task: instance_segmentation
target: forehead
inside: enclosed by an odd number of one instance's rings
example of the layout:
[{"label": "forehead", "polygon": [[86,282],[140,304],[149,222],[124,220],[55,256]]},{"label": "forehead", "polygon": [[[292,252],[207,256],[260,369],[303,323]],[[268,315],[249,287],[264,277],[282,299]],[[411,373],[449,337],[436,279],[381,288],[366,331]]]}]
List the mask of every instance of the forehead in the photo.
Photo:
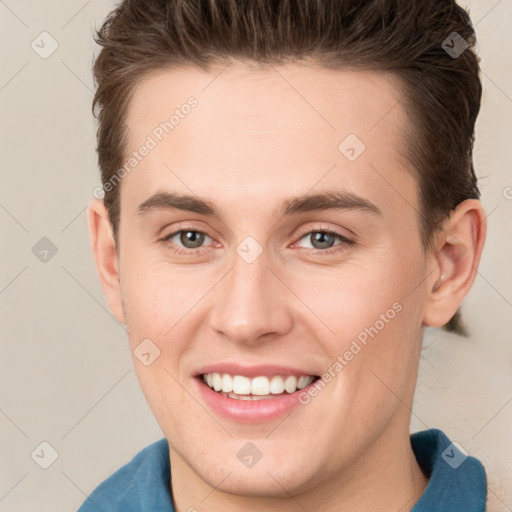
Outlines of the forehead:
[{"label": "forehead", "polygon": [[[135,89],[127,111],[126,122],[128,126],[128,153],[135,151],[151,139],[153,147],[137,166],[137,172],[130,172],[126,179],[134,182],[133,193],[139,196],[157,191],[164,182],[175,181],[179,174],[195,192],[218,189],[221,182],[227,191],[232,186],[257,197],[267,193],[278,184],[304,191],[322,179],[326,186],[342,183],[351,191],[375,185],[378,174],[385,176],[386,182],[404,187],[404,175],[411,176],[404,155],[402,131],[408,126],[400,101],[401,94],[400,83],[393,75],[349,70],[330,70],[303,64],[260,67],[238,63],[214,67],[208,72],[192,67],[164,70],[152,73],[139,83]],[[415,192],[410,184],[409,197],[415,196]]]},{"label": "forehead", "polygon": [[[201,107],[194,112],[196,129],[214,119],[217,133],[229,132],[235,124],[247,131],[296,130],[315,132],[320,137],[330,132],[338,132],[337,136],[349,131],[357,131],[362,135],[374,129],[385,120],[386,131],[391,126],[402,126],[405,121],[399,102],[402,93],[400,80],[392,74],[350,70],[332,70],[304,64],[289,64],[282,66],[258,66],[232,62],[225,65],[216,65],[209,72],[193,67],[154,71],[136,85],[127,113],[127,124],[148,133],[156,118],[164,121],[190,97],[194,95]],[[298,126],[297,121],[308,122]]]}]

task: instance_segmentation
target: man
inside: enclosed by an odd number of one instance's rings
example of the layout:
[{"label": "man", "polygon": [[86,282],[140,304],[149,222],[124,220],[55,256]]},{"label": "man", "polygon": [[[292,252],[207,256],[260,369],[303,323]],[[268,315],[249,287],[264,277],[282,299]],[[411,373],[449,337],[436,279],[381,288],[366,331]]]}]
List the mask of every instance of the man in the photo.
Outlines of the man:
[{"label": "man", "polygon": [[485,509],[486,477],[481,462],[461,452],[440,430],[430,429],[409,436],[409,424],[424,327],[439,326],[463,333],[458,309],[474,282],[485,238],[486,224],[471,157],[475,123],[481,95],[474,35],[468,15],[452,1],[264,1],[124,0],[100,29],[98,41],[103,47],[95,63],[99,161],[103,185],[88,211],[92,246],[103,288],[114,316],[127,327],[135,367],[143,392],[166,438],[147,447],[93,492],[79,511],[298,511],[480,511]]}]

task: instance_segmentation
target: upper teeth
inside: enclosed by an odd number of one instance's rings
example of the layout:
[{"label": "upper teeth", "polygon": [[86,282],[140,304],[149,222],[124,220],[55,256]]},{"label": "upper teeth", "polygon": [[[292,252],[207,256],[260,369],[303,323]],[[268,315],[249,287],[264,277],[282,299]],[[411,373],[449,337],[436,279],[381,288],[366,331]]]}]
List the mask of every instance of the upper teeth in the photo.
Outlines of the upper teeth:
[{"label": "upper teeth", "polygon": [[257,395],[280,394],[284,392],[292,393],[307,386],[314,380],[314,376],[275,376],[271,377],[263,376],[259,376],[251,379],[245,376],[214,373],[203,374],[203,379],[208,386],[216,391],[221,391],[227,393],[231,392],[241,395]]}]

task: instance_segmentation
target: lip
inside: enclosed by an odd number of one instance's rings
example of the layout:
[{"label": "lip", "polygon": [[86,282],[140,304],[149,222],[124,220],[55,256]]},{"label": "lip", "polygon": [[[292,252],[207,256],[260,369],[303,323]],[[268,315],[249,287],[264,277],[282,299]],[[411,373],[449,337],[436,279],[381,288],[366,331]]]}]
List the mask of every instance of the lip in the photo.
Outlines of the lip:
[{"label": "lip", "polygon": [[317,379],[305,387],[289,394],[275,395],[275,397],[258,400],[239,400],[224,396],[213,390],[202,380],[202,373],[229,373],[233,375],[259,376],[264,375],[268,376],[275,375],[315,375],[301,370],[272,366],[245,367],[242,371],[241,365],[213,365],[204,368],[193,379],[193,385],[197,387],[197,392],[208,409],[221,417],[238,423],[253,424],[273,421],[290,414],[293,409],[302,405],[299,399],[300,394],[305,392],[316,383]]}]

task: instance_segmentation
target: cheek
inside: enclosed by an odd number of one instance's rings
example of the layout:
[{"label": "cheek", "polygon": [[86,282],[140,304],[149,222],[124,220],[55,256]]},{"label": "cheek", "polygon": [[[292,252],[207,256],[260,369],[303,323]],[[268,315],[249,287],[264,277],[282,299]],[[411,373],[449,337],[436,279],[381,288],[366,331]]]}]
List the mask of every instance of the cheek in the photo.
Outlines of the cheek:
[{"label": "cheek", "polygon": [[[374,263],[355,264],[327,273],[324,269],[296,279],[294,290],[304,303],[310,307],[314,315],[307,313],[309,328],[328,356],[326,360],[326,369],[331,368],[331,373],[336,373],[335,362],[342,358],[343,372],[349,379],[348,387],[357,385],[357,379],[371,367],[388,382],[401,386],[400,381],[407,376],[396,371],[398,367],[412,367],[418,355],[418,338],[421,334],[421,305],[423,300],[421,287],[422,271],[412,264],[413,257],[402,259],[390,253],[388,258],[375,258]],[[375,375],[367,375],[368,378],[375,380]]]},{"label": "cheek", "polygon": [[[397,271],[389,265],[365,264],[341,266],[337,269],[319,270],[290,278],[297,296],[308,306],[318,319],[319,325],[325,333],[344,338],[356,337],[358,333],[371,326],[397,302],[401,302],[405,294],[406,284],[400,275],[393,275]],[[394,317],[394,309],[389,314]]]},{"label": "cheek", "polygon": [[177,267],[173,268],[157,262],[153,263],[149,261],[139,265],[135,261],[123,275],[122,286],[122,292],[128,330],[137,334],[161,340],[165,338],[174,338],[174,332],[187,315],[201,299],[209,289],[208,280],[195,273],[186,273]]},{"label": "cheek", "polygon": [[[126,324],[129,334],[129,339],[133,362],[141,388],[159,424],[167,426],[171,421],[173,432],[176,427],[173,411],[180,410],[187,406],[187,395],[182,393],[182,383],[188,378],[182,364],[190,348],[189,340],[191,339],[189,315],[193,315],[194,306],[205,293],[205,288],[196,280],[184,278],[183,274],[162,265],[147,263],[138,267],[131,265],[132,271],[126,273],[122,286],[125,307]],[[152,361],[146,366],[139,358],[143,342],[147,345]]]}]

